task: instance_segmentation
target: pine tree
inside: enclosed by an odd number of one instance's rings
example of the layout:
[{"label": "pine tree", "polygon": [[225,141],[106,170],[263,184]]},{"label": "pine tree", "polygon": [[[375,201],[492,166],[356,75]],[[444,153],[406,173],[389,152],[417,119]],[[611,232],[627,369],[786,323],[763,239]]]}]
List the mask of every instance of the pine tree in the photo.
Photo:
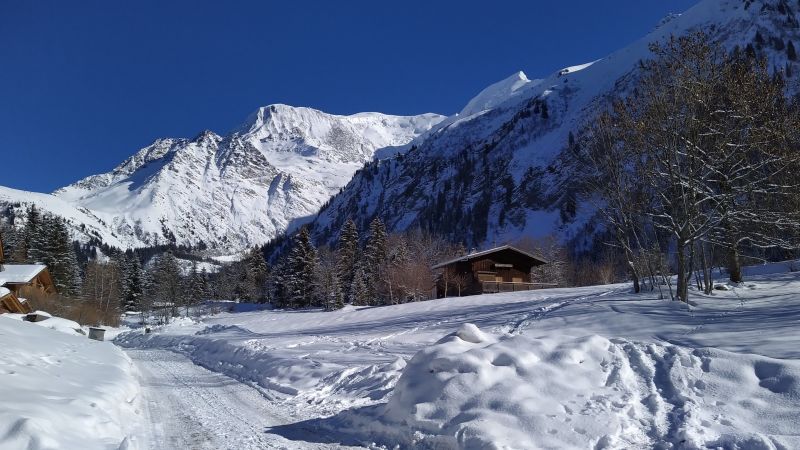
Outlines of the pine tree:
[{"label": "pine tree", "polygon": [[122,292],[122,297],[123,307],[125,311],[136,311],[141,310],[142,305],[143,287],[143,278],[141,265],[136,254],[132,252],[128,252],[124,258]]},{"label": "pine tree", "polygon": [[268,278],[268,289],[269,301],[273,306],[281,308],[287,306],[289,302],[289,289],[288,280],[289,280],[287,267],[288,263],[288,258],[284,257],[279,259],[270,272]]},{"label": "pine tree", "polygon": [[289,289],[289,301],[291,306],[296,307],[307,307],[317,304],[317,291],[316,287],[318,266],[317,252],[311,241],[309,233],[306,227],[303,227],[295,237],[294,245],[290,253],[288,266],[290,270],[287,282]]},{"label": "pine tree", "polygon": [[186,309],[186,314],[188,317],[190,306],[205,300],[206,295],[205,288],[205,281],[203,276],[197,267],[197,263],[193,260],[187,281],[186,298],[184,302]]},{"label": "pine tree", "polygon": [[358,230],[356,224],[352,219],[348,219],[341,231],[338,246],[337,276],[341,292],[345,293],[346,297],[345,301],[353,301],[349,298],[350,286],[353,282],[356,266],[358,262],[359,244]]},{"label": "pine tree", "polygon": [[317,276],[317,282],[319,296],[326,310],[340,309],[343,305],[343,297],[340,283],[338,277],[337,263],[334,252],[330,251],[326,246],[318,250],[318,260],[319,260]]},{"label": "pine tree", "polygon": [[353,305],[358,306],[368,305],[371,297],[367,283],[367,276],[361,264],[359,264],[356,269],[353,281],[350,287],[350,292],[349,296]]},{"label": "pine tree", "polygon": [[366,276],[365,281],[368,293],[373,302],[378,303],[382,294],[382,282],[384,274],[384,270],[387,260],[387,234],[385,224],[376,216],[370,224],[369,230],[370,234],[365,251],[365,257],[366,267],[364,271]]},{"label": "pine tree", "polygon": [[21,233],[20,239],[18,239],[17,246],[14,252],[13,261],[20,263],[26,263],[37,262],[37,258],[41,258],[42,236],[41,216],[38,210],[35,206],[31,206],[26,212],[25,225]]},{"label": "pine tree", "polygon": [[248,254],[244,261],[244,268],[245,268],[243,289],[247,291],[246,295],[248,299],[256,301],[264,301],[265,288],[267,280],[268,268],[262,252],[259,248],[253,248]]},{"label": "pine tree", "polygon": [[172,253],[169,251],[159,257],[152,266],[150,272],[152,283],[152,298],[163,311],[164,322],[168,322],[170,318],[177,315],[177,304],[181,301],[183,294],[183,282],[180,267],[177,260]]},{"label": "pine tree", "polygon": [[797,59],[797,55],[795,47],[793,43],[793,41],[789,40],[786,48],[787,52],[787,58],[791,61],[796,61]]},{"label": "pine tree", "polygon": [[[37,213],[33,215],[38,225],[26,226],[26,239],[28,247],[28,258],[30,262],[42,263],[47,265],[57,291],[61,294],[70,297],[78,295],[81,290],[81,276],[74,246],[68,231],[67,226],[63,219],[49,214],[39,217]],[[27,235],[29,232],[34,234]]]}]

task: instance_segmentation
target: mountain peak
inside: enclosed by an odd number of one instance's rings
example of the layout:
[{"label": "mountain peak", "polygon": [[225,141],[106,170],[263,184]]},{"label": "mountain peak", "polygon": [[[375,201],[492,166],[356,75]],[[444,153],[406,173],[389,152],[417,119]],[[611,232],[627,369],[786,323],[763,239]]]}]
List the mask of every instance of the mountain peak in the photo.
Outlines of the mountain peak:
[{"label": "mountain peak", "polygon": [[510,76],[485,88],[466,105],[459,114],[461,116],[469,116],[485,110],[491,109],[501,104],[525,90],[537,84],[538,80],[530,81],[523,71],[518,71]]},{"label": "mountain peak", "polygon": [[192,143],[204,145],[213,144],[218,144],[223,138],[212,131],[206,129],[202,131],[191,140]]}]

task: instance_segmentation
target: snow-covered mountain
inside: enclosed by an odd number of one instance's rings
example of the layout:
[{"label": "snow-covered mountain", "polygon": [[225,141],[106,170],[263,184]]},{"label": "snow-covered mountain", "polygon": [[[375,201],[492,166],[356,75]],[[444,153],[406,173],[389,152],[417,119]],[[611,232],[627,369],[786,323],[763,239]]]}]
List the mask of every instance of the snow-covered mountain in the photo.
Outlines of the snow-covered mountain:
[{"label": "snow-covered mountain", "polygon": [[594,62],[561,69],[540,80],[530,80],[520,72],[485,89],[467,104],[460,113],[450,117],[414,141],[410,151],[391,159],[375,162],[357,173],[341,194],[337,195],[313,223],[313,232],[322,241],[335,238],[348,216],[358,219],[363,230],[373,216],[380,216],[393,231],[420,226],[449,236],[453,240],[476,246],[517,239],[523,236],[538,237],[554,233],[578,246],[589,246],[598,227],[593,218],[595,206],[580,201],[577,195],[573,174],[562,162],[571,133],[577,134],[614,96],[622,95],[635,85],[640,61],[651,58],[649,43],[665,41],[669,36],[701,31],[730,50],[738,46],[766,57],[774,68],[786,70],[789,75],[799,72],[790,48],[800,43],[798,13],[800,6],[785,0],[704,0],[683,14],[668,16],[648,35],[626,47]]},{"label": "snow-covered mountain", "polygon": [[[455,114],[447,118],[432,114],[404,118],[374,113],[337,116],[307,108],[273,105],[258,110],[226,137],[205,131],[193,139],[161,139],[138,152],[109,173],[90,176],[50,195],[0,189],[0,202],[12,206],[33,202],[68,218],[78,236],[94,237],[113,245],[129,247],[171,242],[194,245],[204,243],[219,253],[231,253],[265,241],[308,220],[319,242],[335,238],[347,217],[354,217],[364,229],[373,216],[381,216],[392,231],[421,226],[472,246],[555,233],[577,245],[588,245],[595,234],[594,207],[578,199],[574,173],[564,166],[562,157],[571,134],[575,134],[616,96],[635,86],[640,61],[651,57],[648,44],[700,30],[729,49],[748,47],[793,78],[800,70],[794,50],[800,43],[799,6],[786,0],[703,0],[684,14],[667,16],[649,35],[597,61],[558,70],[542,79],[530,80],[521,71],[486,88]],[[790,77],[789,83],[796,92],[798,84]]]},{"label": "snow-covered mountain", "polygon": [[4,188],[0,189],[0,202],[13,205],[35,203],[45,210],[66,217],[73,226],[77,237],[95,237],[114,246],[133,247],[173,242],[186,245],[204,244],[223,253],[239,251],[247,247],[263,243],[313,216],[325,202],[350,180],[353,174],[380,149],[392,154],[402,151],[412,139],[428,130],[445,117],[433,114],[406,117],[372,113],[338,116],[307,108],[277,104],[260,108],[230,134],[223,137],[207,130],[192,139],[162,138],[139,151],[110,172],[91,176],[56,191],[52,195],[28,193]]}]

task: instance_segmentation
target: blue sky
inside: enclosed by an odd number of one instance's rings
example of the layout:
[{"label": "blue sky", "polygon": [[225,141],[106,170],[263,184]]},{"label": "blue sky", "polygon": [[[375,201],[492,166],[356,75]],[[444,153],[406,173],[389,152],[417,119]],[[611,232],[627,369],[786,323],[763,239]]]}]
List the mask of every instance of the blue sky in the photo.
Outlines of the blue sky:
[{"label": "blue sky", "polygon": [[0,156],[3,186],[47,192],[88,175],[107,171],[157,137],[192,137],[205,128],[223,134],[241,122],[257,107],[273,103],[286,103],[341,114],[369,111],[402,114],[457,112],[480,89],[521,69],[532,79],[563,67],[597,59],[649,32],[666,13],[685,11],[695,0],[660,0],[484,1],[462,0],[418,1],[274,1],[138,0],[130,3],[119,0],[0,0]]}]

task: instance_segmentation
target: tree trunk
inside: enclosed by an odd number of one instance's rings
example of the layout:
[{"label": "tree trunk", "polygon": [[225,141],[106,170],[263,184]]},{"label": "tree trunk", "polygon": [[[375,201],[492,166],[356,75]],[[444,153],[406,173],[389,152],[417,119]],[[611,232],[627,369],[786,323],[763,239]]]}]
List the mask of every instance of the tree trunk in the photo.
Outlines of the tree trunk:
[{"label": "tree trunk", "polygon": [[689,282],[686,250],[684,245],[678,244],[677,259],[678,264],[676,294],[677,299],[683,302],[688,302],[688,284]]},{"label": "tree trunk", "polygon": [[706,248],[705,244],[701,243],[701,261],[703,273],[704,285],[704,294],[711,294],[713,290],[713,283],[711,271],[710,269],[709,258],[707,258],[705,248]]},{"label": "tree trunk", "polygon": [[631,273],[632,280],[634,293],[640,293],[641,289],[639,277],[638,272],[630,257],[628,263]]},{"label": "tree trunk", "polygon": [[741,283],[743,280],[741,262],[739,258],[739,254],[737,244],[734,242],[728,250],[728,269],[730,276],[730,281],[734,283]]}]

